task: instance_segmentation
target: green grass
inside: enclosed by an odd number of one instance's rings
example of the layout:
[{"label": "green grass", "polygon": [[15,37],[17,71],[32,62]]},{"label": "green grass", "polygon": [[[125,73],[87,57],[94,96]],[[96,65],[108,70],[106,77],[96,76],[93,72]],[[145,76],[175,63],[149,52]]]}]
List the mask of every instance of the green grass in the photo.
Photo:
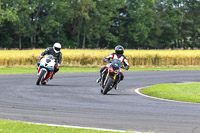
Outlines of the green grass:
[{"label": "green grass", "polygon": [[184,83],[182,84],[162,84],[154,85],[150,87],[146,88],[140,91],[144,94],[149,95],[151,95],[150,96],[162,98],[167,99],[179,101],[190,102],[196,103],[200,103],[200,83]]},{"label": "green grass", "polygon": [[[7,120],[0,120],[0,133],[119,133],[121,132],[104,131],[88,129],[73,128],[63,127],[53,126],[41,125],[33,124],[22,122],[13,121]],[[135,132],[125,132],[128,133],[137,133]]]},{"label": "green grass", "polygon": [[[24,74],[33,73],[37,73],[37,67],[6,67],[6,68],[4,67],[2,68],[0,68],[0,74]],[[84,67],[86,68],[76,67],[61,67],[59,71],[60,73],[75,72],[98,72],[100,68],[88,68]]]},{"label": "green grass", "polygon": [[[131,71],[166,71],[183,70],[200,70],[200,67],[152,67],[148,68],[140,67],[132,67],[128,70]],[[36,67],[0,67],[0,74],[22,74],[35,73],[37,72]],[[99,72],[100,68],[96,67],[90,67],[92,68],[88,67],[61,67],[59,72],[61,73],[74,72]],[[127,70],[122,70],[125,71]]]}]

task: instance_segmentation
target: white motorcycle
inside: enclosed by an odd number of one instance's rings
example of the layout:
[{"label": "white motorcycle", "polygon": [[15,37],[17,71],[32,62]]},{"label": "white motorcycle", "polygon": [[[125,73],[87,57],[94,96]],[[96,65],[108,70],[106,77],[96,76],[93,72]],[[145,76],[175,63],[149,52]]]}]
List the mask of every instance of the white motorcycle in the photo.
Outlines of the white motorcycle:
[{"label": "white motorcycle", "polygon": [[38,67],[38,73],[37,71],[38,78],[36,82],[36,85],[40,85],[40,83],[44,85],[47,83],[52,76],[54,71],[55,61],[54,57],[51,55],[46,55],[45,57],[40,60],[40,63]]}]

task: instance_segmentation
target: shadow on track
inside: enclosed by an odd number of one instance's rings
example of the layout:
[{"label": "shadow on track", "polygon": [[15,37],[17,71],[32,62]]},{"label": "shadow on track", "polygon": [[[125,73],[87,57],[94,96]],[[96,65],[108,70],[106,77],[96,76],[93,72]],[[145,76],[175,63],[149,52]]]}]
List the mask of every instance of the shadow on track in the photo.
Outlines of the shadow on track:
[{"label": "shadow on track", "polygon": [[53,86],[51,87],[59,86],[68,87],[66,86],[70,87],[67,85],[61,85],[51,84],[48,84],[44,85],[38,85],[44,87],[46,86],[49,87]]},{"label": "shadow on track", "polygon": [[[106,95],[111,96],[118,96],[123,95],[121,96],[130,95],[136,95],[134,94],[125,94],[119,93],[121,94],[107,94],[104,96],[108,96]],[[100,93],[99,95],[104,95]]]}]

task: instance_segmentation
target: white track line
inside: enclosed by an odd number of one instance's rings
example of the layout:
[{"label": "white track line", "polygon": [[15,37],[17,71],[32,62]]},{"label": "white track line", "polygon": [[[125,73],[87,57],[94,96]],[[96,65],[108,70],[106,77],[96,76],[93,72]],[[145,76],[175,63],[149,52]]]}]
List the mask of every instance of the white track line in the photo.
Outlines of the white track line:
[{"label": "white track line", "polygon": [[[50,124],[40,123],[26,122],[24,123],[33,124],[39,125],[54,126],[59,127],[74,128],[81,129],[96,130],[103,131],[118,132],[127,132],[124,130],[119,130],[109,129],[99,128],[85,127],[78,126],[64,125]],[[139,133],[141,132],[136,132]]]},{"label": "white track line", "polygon": [[185,102],[173,100],[166,99],[154,97],[152,96],[146,95],[140,92],[140,90],[144,89],[150,86],[148,86],[144,87],[135,89],[135,92],[140,95],[148,98],[160,100],[164,101],[173,102],[183,103],[196,104],[200,104],[200,103],[199,103]]},{"label": "white track line", "polygon": [[[71,128],[84,129],[88,130],[86,129],[91,130],[104,131],[113,132],[117,132],[122,133],[127,132],[125,130],[121,130],[109,129],[100,128],[86,127],[77,126],[65,125],[50,124],[42,123],[36,123],[32,122],[18,121],[19,122],[23,122],[29,124],[43,125],[48,126],[62,127]],[[135,133],[143,133],[141,132],[133,131]],[[147,132],[143,132],[144,133],[149,133]]]}]

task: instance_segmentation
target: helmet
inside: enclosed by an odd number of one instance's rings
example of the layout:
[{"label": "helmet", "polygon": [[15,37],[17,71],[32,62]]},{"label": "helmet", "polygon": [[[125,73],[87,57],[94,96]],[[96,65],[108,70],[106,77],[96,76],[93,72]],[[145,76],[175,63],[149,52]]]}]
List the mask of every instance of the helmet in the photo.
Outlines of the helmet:
[{"label": "helmet", "polygon": [[60,43],[56,43],[53,45],[53,49],[55,53],[59,53],[61,48],[61,44]]},{"label": "helmet", "polygon": [[116,56],[120,56],[123,55],[124,51],[124,50],[123,46],[119,45],[115,47],[115,53],[118,55]]}]

